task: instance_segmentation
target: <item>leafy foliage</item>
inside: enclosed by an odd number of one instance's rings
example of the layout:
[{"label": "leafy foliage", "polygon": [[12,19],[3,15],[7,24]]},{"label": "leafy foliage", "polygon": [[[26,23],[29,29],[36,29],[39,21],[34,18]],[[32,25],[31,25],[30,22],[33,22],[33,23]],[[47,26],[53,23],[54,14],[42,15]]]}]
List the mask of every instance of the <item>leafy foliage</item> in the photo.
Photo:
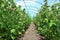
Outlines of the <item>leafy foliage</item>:
[{"label": "leafy foliage", "polygon": [[27,26],[30,24],[31,20],[29,16],[28,15],[27,13],[26,15],[25,9],[23,10],[22,11],[20,6],[18,7],[16,7],[16,5],[13,0],[0,0],[0,40],[16,40],[16,36],[21,35],[22,35],[22,33],[27,29],[25,28],[29,28]]},{"label": "leafy foliage", "polygon": [[39,14],[38,12],[37,14],[34,18],[34,23],[36,24],[37,28],[37,32],[41,35],[46,37],[46,40],[60,40],[60,30],[59,32],[60,28],[60,20],[59,22],[60,18],[60,3],[56,3],[50,7],[48,5],[47,0],[43,1],[46,3],[41,7]]}]

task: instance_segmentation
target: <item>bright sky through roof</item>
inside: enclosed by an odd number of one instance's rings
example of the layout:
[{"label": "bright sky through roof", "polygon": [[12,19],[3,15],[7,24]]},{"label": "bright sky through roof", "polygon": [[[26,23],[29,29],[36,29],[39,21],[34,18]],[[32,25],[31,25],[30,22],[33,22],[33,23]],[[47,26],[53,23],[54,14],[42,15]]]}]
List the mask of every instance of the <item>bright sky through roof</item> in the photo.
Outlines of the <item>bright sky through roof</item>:
[{"label": "bright sky through roof", "polygon": [[[16,4],[18,5],[16,6],[21,5],[21,7],[26,9],[26,11],[31,17],[32,18],[35,16],[42,4],[44,4],[43,0],[25,0],[23,3],[23,0],[15,0]],[[48,4],[50,5],[54,4],[55,0],[48,0]],[[59,2],[59,0],[56,1]],[[24,2],[25,2],[25,3],[24,4]]]}]

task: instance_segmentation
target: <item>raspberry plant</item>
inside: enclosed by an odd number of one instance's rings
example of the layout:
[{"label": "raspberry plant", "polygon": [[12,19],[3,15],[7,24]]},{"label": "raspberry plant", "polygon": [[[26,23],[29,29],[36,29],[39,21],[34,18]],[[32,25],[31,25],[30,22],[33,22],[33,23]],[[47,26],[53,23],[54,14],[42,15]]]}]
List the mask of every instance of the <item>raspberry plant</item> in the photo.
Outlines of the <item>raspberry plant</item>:
[{"label": "raspberry plant", "polygon": [[25,31],[28,27],[29,23],[30,25],[31,20],[29,16],[25,11],[25,9],[22,10],[20,6],[18,8],[16,5],[13,0],[0,0],[0,40],[16,40],[16,37],[20,35],[21,36]]},{"label": "raspberry plant", "polygon": [[49,6],[47,0],[44,0],[44,4],[45,3],[41,8],[39,13],[37,13],[37,14],[34,18],[34,22],[37,27],[37,31],[38,33],[46,38],[46,40],[60,40],[60,30],[59,32],[60,28],[60,21],[59,23],[60,17],[60,3],[56,3],[51,6]]}]

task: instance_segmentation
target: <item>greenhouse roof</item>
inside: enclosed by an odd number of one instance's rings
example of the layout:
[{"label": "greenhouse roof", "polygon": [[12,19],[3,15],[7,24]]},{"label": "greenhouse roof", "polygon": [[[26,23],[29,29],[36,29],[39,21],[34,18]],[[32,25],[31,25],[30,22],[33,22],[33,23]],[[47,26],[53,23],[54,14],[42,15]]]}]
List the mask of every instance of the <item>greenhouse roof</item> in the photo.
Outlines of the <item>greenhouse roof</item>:
[{"label": "greenhouse roof", "polygon": [[[36,12],[37,14],[40,8],[44,3],[43,0],[15,0],[15,1],[18,7],[18,5],[21,5],[22,8],[25,8],[26,12],[31,16],[32,19],[36,14]],[[51,1],[53,0],[48,0],[48,4],[51,5],[55,2],[56,0]],[[56,1],[58,2],[60,1],[58,0]]]}]

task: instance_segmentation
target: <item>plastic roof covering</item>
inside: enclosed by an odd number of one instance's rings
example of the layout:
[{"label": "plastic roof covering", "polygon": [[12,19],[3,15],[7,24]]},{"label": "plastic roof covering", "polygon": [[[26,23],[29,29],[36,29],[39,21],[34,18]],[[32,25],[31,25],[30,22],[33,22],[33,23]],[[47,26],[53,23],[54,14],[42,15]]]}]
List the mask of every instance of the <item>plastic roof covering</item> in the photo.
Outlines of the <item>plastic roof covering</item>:
[{"label": "plastic roof covering", "polygon": [[[40,6],[44,3],[41,3],[41,2],[44,2],[41,0],[40,1],[37,0],[16,0],[17,6],[20,5],[22,6],[22,8],[25,8],[26,11],[31,17],[34,17],[36,15],[36,13],[38,13],[38,10],[39,10]],[[41,2],[40,2],[41,1]]]},{"label": "plastic roof covering", "polygon": [[[42,7],[40,6],[44,4],[43,0],[15,0],[17,4],[18,5],[16,6],[21,5],[23,9],[24,7],[26,11],[31,17],[33,17],[37,14],[35,13],[38,13],[40,7]],[[52,4],[54,0],[53,1],[51,0]],[[50,2],[50,4],[51,4],[51,3]]]}]

